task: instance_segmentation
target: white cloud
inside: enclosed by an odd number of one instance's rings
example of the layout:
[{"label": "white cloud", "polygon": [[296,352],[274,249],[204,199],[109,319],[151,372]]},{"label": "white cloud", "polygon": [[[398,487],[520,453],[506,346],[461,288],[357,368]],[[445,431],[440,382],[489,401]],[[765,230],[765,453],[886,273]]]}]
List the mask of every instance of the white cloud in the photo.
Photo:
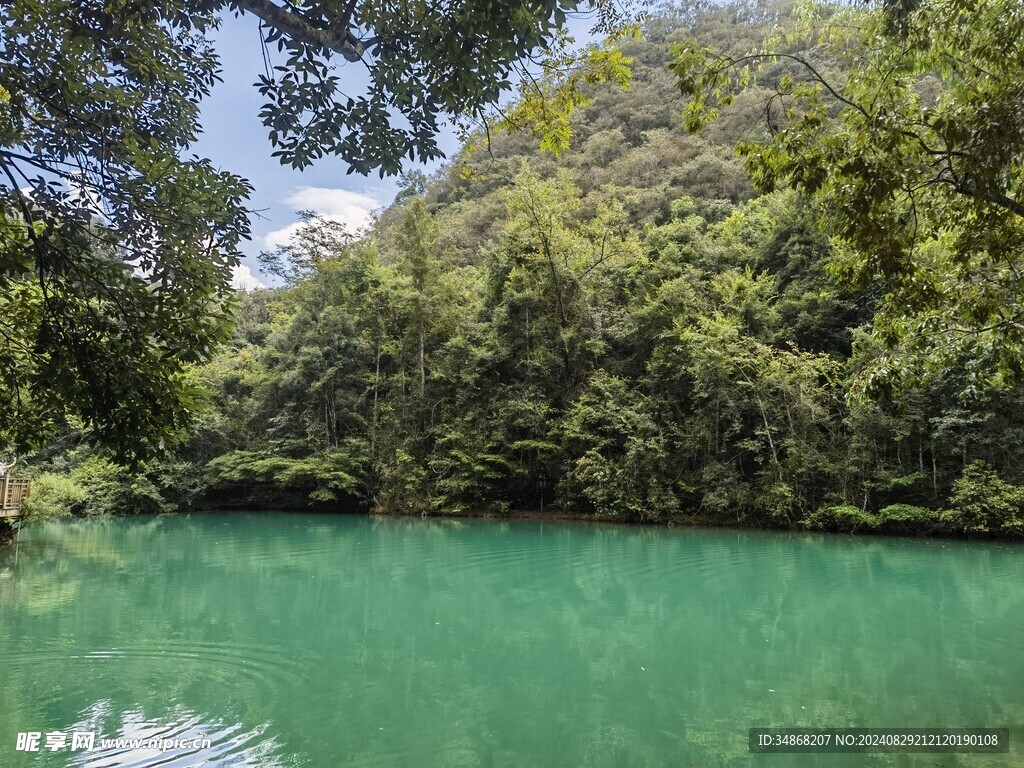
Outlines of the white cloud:
[{"label": "white cloud", "polygon": [[234,267],[231,282],[232,287],[238,290],[249,291],[261,288],[266,288],[265,284],[256,277],[248,266],[244,264],[240,264]]},{"label": "white cloud", "polygon": [[[374,195],[336,188],[302,186],[291,193],[283,202],[296,210],[311,210],[328,219],[346,225],[351,232],[355,233],[370,223],[372,211],[382,205]],[[264,245],[269,248],[287,244],[290,238],[301,226],[301,222],[294,222],[280,229],[271,232],[263,237]]]},{"label": "white cloud", "polygon": [[272,231],[263,237],[263,242],[265,247],[271,249],[287,244],[302,225],[302,222],[295,222],[280,229]]}]

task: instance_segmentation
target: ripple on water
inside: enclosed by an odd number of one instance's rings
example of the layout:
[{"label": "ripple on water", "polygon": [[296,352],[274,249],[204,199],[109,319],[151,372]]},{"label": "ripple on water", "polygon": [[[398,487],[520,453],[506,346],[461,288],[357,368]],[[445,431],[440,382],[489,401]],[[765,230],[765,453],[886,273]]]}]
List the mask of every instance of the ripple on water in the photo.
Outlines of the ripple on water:
[{"label": "ripple on water", "polygon": [[[219,721],[205,721],[193,712],[179,711],[163,722],[150,720],[140,711],[123,712],[117,734],[99,733],[97,722],[109,711],[109,702],[96,702],[84,720],[73,725],[68,731],[97,731],[96,750],[74,754],[72,765],[87,768],[189,768],[196,766],[210,766],[218,768],[292,768],[300,764],[296,757],[285,757],[285,751],[276,738],[268,734],[268,723],[247,730],[242,724],[230,724]],[[174,746],[162,750],[160,743],[175,742]],[[104,744],[101,739],[110,739]]]},{"label": "ripple on water", "polygon": [[[29,649],[13,647],[4,649],[4,668],[8,678],[31,673],[41,665],[66,663],[84,666],[82,678],[101,673],[108,668],[123,680],[128,675],[145,676],[166,675],[168,665],[179,670],[184,665],[189,665],[193,674],[210,678],[229,678],[234,686],[253,684],[265,695],[272,695],[283,689],[307,683],[314,672],[323,665],[320,655],[310,650],[294,649],[283,655],[279,647],[240,643],[213,643],[190,640],[185,641],[168,641],[159,645],[86,649],[57,646]],[[64,691],[54,690],[52,695],[59,697]]]}]

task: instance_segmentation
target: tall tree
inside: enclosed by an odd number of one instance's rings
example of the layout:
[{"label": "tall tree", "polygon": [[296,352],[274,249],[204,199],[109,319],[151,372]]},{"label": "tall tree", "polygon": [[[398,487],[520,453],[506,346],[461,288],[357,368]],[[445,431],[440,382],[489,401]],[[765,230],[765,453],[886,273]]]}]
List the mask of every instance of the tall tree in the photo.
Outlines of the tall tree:
[{"label": "tall tree", "polygon": [[765,191],[784,184],[813,195],[847,248],[834,267],[841,276],[862,285],[881,279],[887,290],[876,327],[892,348],[875,366],[873,381],[888,381],[966,361],[970,374],[962,386],[967,393],[1017,380],[1024,369],[1024,284],[1021,273],[1024,244],[1024,108],[1020,85],[1024,77],[1024,17],[1016,0],[922,0],[918,2],[821,3],[803,6],[789,34],[779,35],[748,55],[726,55],[693,41],[678,47],[673,68],[682,91],[691,98],[687,113],[689,127],[696,130],[755,83],[767,88],[764,114],[772,134],[765,140],[739,144],[755,183]]},{"label": "tall tree", "polygon": [[[252,14],[260,18],[266,41],[283,57],[257,84],[266,101],[261,115],[280,161],[301,169],[326,153],[342,157],[354,172],[398,173],[403,159],[430,159],[440,155],[436,139],[442,120],[482,115],[508,85],[518,63],[558,39],[576,0],[494,4],[484,0],[456,3],[305,0],[281,5],[267,0],[12,0],[0,5],[0,395],[11,407],[0,408],[0,444],[35,445],[71,422],[124,457],[145,453],[182,434],[196,406],[184,369],[204,359],[226,334],[230,316],[230,275],[250,228],[244,202],[251,188],[244,180],[186,153],[200,131],[199,106],[218,78],[219,62],[211,36],[227,13]],[[366,71],[363,95],[345,96],[337,61]],[[611,0],[594,0],[599,27],[610,28],[617,6]]]}]

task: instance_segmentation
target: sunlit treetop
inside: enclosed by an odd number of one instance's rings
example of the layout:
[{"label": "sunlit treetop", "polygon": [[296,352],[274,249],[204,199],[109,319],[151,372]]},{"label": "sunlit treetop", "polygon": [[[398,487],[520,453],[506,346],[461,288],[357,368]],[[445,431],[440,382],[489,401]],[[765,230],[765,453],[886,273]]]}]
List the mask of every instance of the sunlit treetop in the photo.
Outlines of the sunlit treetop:
[{"label": "sunlit treetop", "polygon": [[769,89],[764,112],[770,137],[738,145],[756,184],[763,190],[788,185],[817,198],[843,253],[834,266],[839,276],[861,285],[879,279],[887,292],[875,329],[891,346],[865,385],[914,378],[923,370],[937,371],[954,363],[965,367],[966,395],[1018,380],[1024,368],[1024,262],[1024,7],[1016,0],[890,0],[884,3],[829,3],[800,5],[788,28],[745,55],[726,55],[693,42],[676,47],[672,68],[684,93],[692,98],[685,116],[690,129],[699,130],[743,90],[755,84]]}]

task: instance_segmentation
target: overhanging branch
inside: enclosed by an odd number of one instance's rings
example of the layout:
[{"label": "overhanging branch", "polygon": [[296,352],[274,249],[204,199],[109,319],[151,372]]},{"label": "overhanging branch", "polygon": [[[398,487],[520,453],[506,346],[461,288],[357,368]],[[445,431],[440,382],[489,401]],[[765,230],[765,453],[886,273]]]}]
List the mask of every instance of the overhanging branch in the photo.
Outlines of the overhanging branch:
[{"label": "overhanging branch", "polygon": [[993,205],[1018,216],[1024,218],[1024,203],[998,190],[980,190],[968,182],[955,177],[951,179],[941,179],[951,185],[954,190],[959,193]]},{"label": "overhanging branch", "polygon": [[356,38],[351,29],[351,19],[355,4],[351,2],[347,5],[345,17],[327,27],[316,26],[306,19],[267,0],[231,0],[233,5],[256,16],[291,39],[312,45],[322,49],[340,53],[349,61],[359,61],[367,49],[377,42],[376,37],[366,41]]},{"label": "overhanging branch", "polygon": [[983,196],[985,200],[995,205],[1013,213],[1020,217],[1024,217],[1024,204],[1017,200],[1003,193],[994,192]]}]

